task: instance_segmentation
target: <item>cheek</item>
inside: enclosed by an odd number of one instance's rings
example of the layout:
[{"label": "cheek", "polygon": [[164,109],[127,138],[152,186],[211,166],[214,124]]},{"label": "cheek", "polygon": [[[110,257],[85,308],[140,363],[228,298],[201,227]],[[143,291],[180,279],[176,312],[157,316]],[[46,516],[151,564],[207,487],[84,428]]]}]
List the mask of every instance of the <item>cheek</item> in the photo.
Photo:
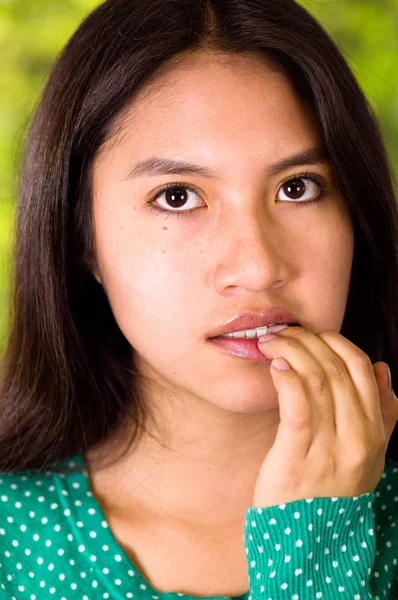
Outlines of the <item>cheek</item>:
[{"label": "cheek", "polygon": [[168,344],[172,338],[180,333],[188,319],[180,317],[194,309],[196,295],[193,291],[199,271],[192,263],[191,253],[184,252],[184,247],[176,244],[174,248],[167,248],[167,233],[158,232],[161,241],[155,242],[152,236],[148,238],[144,235],[130,232],[126,235],[120,228],[117,241],[108,239],[108,244],[102,243],[102,269],[108,297],[115,318],[124,335],[133,346],[146,346],[149,339],[161,340]]},{"label": "cheek", "polygon": [[330,274],[331,284],[336,286],[336,289],[343,290],[348,288],[352,267],[354,248],[354,238],[353,229],[350,223],[346,220],[338,220],[329,227],[330,232],[328,236],[324,238],[328,240],[324,247],[324,252],[325,270],[329,270]]},{"label": "cheek", "polygon": [[336,330],[340,330],[343,321],[350,284],[354,247],[354,237],[352,228],[349,222],[340,220],[331,222],[316,245],[317,249],[312,256],[311,267],[308,271],[308,275],[312,280],[309,286],[314,292],[314,297],[311,301],[315,313],[319,314],[323,329],[329,328]]},{"label": "cheek", "polygon": [[326,211],[322,213],[304,229],[299,227],[299,234],[296,240],[301,239],[294,249],[303,262],[307,261],[314,273],[319,280],[334,286],[344,286],[350,273],[353,259],[354,239],[353,227],[349,215],[343,205],[342,207],[337,200],[328,206]]}]

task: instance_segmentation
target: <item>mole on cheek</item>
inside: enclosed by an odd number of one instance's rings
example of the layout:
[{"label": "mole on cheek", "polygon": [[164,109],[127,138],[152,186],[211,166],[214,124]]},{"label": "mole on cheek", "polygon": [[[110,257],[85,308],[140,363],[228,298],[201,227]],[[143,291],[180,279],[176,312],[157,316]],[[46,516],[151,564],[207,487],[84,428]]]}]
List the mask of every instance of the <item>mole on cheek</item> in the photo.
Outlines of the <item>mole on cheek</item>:
[{"label": "mole on cheek", "polygon": [[168,228],[167,227],[163,227],[163,230],[168,230]]}]

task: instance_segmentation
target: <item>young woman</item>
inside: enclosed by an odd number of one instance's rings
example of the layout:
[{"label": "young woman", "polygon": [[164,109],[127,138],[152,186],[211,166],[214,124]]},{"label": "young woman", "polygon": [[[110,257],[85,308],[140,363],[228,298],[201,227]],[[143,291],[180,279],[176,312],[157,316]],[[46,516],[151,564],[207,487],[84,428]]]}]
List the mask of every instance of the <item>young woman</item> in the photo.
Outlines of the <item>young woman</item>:
[{"label": "young woman", "polygon": [[29,132],[19,188],[11,326],[2,365],[0,447],[0,596],[12,599],[214,599],[398,598],[398,436],[398,401],[391,386],[398,377],[398,217],[391,170],[375,118],[339,50],[318,23],[293,0],[149,0],[108,0],[91,13],[67,44],[46,85]]}]

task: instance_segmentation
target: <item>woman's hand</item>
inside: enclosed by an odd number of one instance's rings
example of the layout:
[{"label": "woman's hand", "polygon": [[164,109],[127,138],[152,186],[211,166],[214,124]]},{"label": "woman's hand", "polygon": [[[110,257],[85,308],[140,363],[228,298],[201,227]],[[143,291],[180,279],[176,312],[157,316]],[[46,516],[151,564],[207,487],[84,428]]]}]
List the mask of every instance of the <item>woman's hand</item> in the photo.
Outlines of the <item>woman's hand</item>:
[{"label": "woman's hand", "polygon": [[378,362],[373,365],[367,355],[351,342],[338,333],[330,330],[315,334],[301,327],[296,326],[282,330],[272,341],[257,345],[268,358],[284,358],[291,368],[287,370],[278,370],[271,364],[270,369],[279,400],[280,422],[274,443],[262,465],[256,484],[253,507],[265,507],[313,497],[349,497],[358,496],[375,489],[383,473],[387,446],[398,418],[398,399],[388,385],[388,368],[386,363]]}]

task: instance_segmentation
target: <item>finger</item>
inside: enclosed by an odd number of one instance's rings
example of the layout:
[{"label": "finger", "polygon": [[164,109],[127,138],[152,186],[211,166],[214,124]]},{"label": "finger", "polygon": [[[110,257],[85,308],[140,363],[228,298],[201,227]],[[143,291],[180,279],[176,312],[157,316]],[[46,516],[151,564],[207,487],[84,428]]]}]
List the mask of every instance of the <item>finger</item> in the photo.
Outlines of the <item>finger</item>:
[{"label": "finger", "polygon": [[386,444],[388,443],[398,420],[398,399],[395,395],[389,384],[388,369],[388,365],[382,362],[373,363],[373,368],[378,386],[379,390],[381,415],[383,421]]},{"label": "finger", "polygon": [[[355,359],[358,363],[358,352],[362,357],[362,364],[366,362],[366,357],[370,365],[370,359],[357,347],[338,333],[333,331],[328,331],[315,334],[300,327],[295,327],[283,330],[279,335],[292,336],[296,339],[300,339],[310,352],[314,354],[322,365],[327,375],[332,392],[336,434],[345,440],[347,435],[351,437],[357,432],[362,432],[365,425],[370,422],[377,427],[382,427],[381,413],[377,414],[378,400],[377,386],[372,369],[372,374],[367,378],[363,371],[358,372],[358,367],[355,367]],[[373,407],[372,416],[368,413],[362,397],[364,393],[371,397],[370,403]],[[355,385],[357,380],[360,385]]]},{"label": "finger", "polygon": [[378,427],[383,427],[380,405],[379,391],[372,364],[370,358],[359,348],[349,340],[338,333],[334,331],[329,330],[318,334],[319,338],[326,343],[339,358],[343,361],[348,372],[357,397],[363,413],[366,419]]},{"label": "finger", "polygon": [[[300,378],[310,400],[310,405],[312,412],[312,418],[314,434],[320,435],[327,440],[335,435],[334,416],[332,394],[326,375],[318,361],[299,340],[299,336],[282,337],[287,330],[286,329],[278,333],[277,337],[264,344],[259,343],[258,346],[265,355],[271,358],[281,357],[285,359]],[[294,329],[304,331],[303,328],[293,327],[290,331]]]},{"label": "finger", "polygon": [[276,456],[281,458],[285,462],[293,464],[297,461],[303,461],[306,457],[313,440],[313,420],[311,404],[301,380],[297,373],[291,368],[282,372],[272,367],[270,369],[274,384],[278,394],[280,421],[272,449]]}]

